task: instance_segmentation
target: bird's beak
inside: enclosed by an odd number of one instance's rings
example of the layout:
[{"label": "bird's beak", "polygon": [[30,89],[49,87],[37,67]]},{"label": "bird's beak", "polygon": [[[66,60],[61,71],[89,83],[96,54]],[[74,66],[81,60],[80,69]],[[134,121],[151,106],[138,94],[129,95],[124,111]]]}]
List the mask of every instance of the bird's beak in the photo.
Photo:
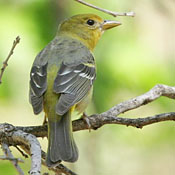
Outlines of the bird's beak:
[{"label": "bird's beak", "polygon": [[121,25],[121,22],[116,21],[104,20],[104,24],[103,22],[102,28],[103,30],[107,30],[117,26]]}]

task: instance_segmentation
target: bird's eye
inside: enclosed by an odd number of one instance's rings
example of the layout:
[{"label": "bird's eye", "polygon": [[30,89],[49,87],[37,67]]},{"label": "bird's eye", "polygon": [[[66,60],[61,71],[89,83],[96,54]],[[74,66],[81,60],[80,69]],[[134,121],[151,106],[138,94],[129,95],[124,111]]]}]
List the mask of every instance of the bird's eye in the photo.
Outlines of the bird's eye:
[{"label": "bird's eye", "polygon": [[94,26],[95,21],[91,19],[90,18],[87,22],[87,24],[92,26],[93,24]]}]

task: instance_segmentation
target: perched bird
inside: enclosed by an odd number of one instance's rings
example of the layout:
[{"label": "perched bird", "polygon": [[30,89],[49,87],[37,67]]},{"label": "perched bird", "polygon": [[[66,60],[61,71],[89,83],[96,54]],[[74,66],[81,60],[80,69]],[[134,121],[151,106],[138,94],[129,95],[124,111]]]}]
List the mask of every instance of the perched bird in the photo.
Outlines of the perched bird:
[{"label": "perched bird", "polygon": [[80,113],[84,112],[91,98],[93,83],[96,77],[96,67],[94,57],[92,52],[101,36],[105,30],[115,27],[122,23],[115,21],[104,20],[98,16],[93,14],[81,14],[69,18],[63,21],[59,26],[59,28],[55,38],[37,55],[31,69],[30,78],[30,102],[33,108],[34,113],[39,114],[43,109],[48,120],[48,146],[46,162],[49,167],[61,161],[74,162],[78,159],[78,150],[74,140],[72,132],[71,114],[75,109]]}]

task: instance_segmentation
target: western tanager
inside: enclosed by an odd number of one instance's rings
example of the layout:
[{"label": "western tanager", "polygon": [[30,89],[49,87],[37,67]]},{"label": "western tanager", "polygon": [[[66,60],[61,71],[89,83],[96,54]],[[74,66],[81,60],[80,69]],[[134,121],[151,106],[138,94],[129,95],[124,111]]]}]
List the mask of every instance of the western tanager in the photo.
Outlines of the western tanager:
[{"label": "western tanager", "polygon": [[44,110],[46,118],[48,118],[48,146],[46,162],[49,167],[61,161],[74,162],[78,159],[78,150],[73,138],[71,119],[71,114],[73,110],[77,110],[80,113],[84,112],[91,98],[93,83],[96,77],[96,69],[95,60],[92,52],[101,36],[105,30],[115,27],[122,23],[115,21],[104,20],[98,16],[93,14],[81,14],[69,18],[63,21],[59,26],[59,28],[55,38],[37,55],[31,69],[30,78],[30,102],[32,105],[34,113],[37,114]]}]

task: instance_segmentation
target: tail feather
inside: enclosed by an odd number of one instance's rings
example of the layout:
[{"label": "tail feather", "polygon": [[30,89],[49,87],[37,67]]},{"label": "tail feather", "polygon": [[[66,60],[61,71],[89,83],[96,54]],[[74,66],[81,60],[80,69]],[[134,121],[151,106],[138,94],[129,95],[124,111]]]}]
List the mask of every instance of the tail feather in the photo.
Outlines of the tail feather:
[{"label": "tail feather", "polygon": [[78,149],[73,138],[72,129],[71,119],[70,112],[68,112],[64,115],[60,117],[62,118],[58,121],[54,121],[50,120],[48,121],[49,133],[48,132],[49,136],[48,143],[49,141],[48,148],[46,162],[48,166],[51,166],[61,161],[74,162],[78,159]]}]

